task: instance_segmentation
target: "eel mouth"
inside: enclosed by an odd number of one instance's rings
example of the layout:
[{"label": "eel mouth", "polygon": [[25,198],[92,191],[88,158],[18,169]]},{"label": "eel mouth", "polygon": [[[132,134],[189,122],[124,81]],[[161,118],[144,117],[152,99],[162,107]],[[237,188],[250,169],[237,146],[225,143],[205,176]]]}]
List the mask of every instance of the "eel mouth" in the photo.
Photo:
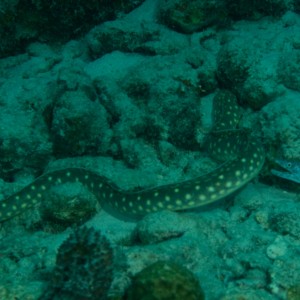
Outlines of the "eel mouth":
[{"label": "eel mouth", "polygon": [[279,166],[279,170],[275,169],[271,169],[271,173],[276,176],[287,180],[293,181],[297,183],[300,183],[300,162],[293,162],[281,159],[276,159],[275,161],[278,166]]}]

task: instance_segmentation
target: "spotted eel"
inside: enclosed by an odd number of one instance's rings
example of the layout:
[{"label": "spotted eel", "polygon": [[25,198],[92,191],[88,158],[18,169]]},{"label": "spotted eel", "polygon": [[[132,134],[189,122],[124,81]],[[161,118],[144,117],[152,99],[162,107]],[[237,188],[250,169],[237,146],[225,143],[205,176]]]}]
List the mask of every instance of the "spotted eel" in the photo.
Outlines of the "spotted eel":
[{"label": "spotted eel", "polygon": [[195,208],[214,202],[227,196],[239,189],[256,176],[263,166],[265,156],[263,146],[246,132],[237,129],[240,117],[240,112],[235,97],[223,90],[214,97],[213,114],[214,126],[207,143],[209,151],[214,158],[225,160],[218,168],[202,176],[186,181],[133,192],[125,191],[120,189],[106,178],[84,168],[68,168],[47,173],[39,177],[33,182],[16,193],[0,202],[0,222],[7,220],[34,206],[42,200],[44,194],[54,185],[69,182],[79,182],[95,194],[104,208],[108,207],[119,214],[131,217],[137,217],[163,209],[177,211]]}]

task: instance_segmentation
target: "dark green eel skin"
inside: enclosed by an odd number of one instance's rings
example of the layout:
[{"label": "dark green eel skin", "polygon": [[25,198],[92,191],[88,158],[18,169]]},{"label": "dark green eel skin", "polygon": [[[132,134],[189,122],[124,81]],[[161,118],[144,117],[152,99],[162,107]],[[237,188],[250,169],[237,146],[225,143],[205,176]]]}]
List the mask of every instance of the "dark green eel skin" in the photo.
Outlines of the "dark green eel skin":
[{"label": "dark green eel skin", "polygon": [[265,157],[264,150],[261,144],[252,138],[244,131],[236,129],[240,118],[240,112],[235,98],[228,92],[224,91],[217,94],[214,100],[213,114],[214,118],[214,128],[208,140],[208,149],[214,158],[225,160],[218,168],[207,174],[193,179],[178,183],[156,187],[144,190],[131,192],[121,190],[107,179],[88,170],[80,168],[69,168],[48,173],[41,176],[32,183],[15,194],[0,202],[0,222],[10,219],[37,204],[43,199],[43,195],[54,185],[69,182],[80,182],[97,196],[102,206],[113,210],[119,215],[136,218],[152,212],[166,209],[168,210],[177,211],[195,208],[217,201],[231,194],[246,184],[259,173],[263,165]]}]

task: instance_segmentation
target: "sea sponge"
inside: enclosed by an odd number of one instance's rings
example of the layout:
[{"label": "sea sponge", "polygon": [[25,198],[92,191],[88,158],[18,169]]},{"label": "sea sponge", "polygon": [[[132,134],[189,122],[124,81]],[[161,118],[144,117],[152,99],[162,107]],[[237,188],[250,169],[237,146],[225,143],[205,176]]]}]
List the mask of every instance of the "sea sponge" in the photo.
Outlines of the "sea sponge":
[{"label": "sea sponge", "polygon": [[198,281],[190,271],[183,267],[174,263],[161,261],[148,266],[144,269],[133,278],[131,286],[128,289],[125,296],[125,300],[169,300],[167,299],[178,300],[186,299],[193,300],[204,300],[204,294]]},{"label": "sea sponge", "polygon": [[224,23],[227,19],[227,13],[224,1],[200,0],[166,0],[166,1],[162,1],[159,10],[159,17],[160,21],[168,26],[174,30],[185,33],[190,33],[202,30],[212,25],[220,25]]},{"label": "sea sponge", "polygon": [[49,291],[44,299],[55,300],[62,299],[75,300],[81,299],[88,300],[103,300],[107,299],[107,295],[113,278],[113,251],[108,239],[92,228],[81,227],[75,230],[63,244],[59,248],[56,260],[56,264]]}]

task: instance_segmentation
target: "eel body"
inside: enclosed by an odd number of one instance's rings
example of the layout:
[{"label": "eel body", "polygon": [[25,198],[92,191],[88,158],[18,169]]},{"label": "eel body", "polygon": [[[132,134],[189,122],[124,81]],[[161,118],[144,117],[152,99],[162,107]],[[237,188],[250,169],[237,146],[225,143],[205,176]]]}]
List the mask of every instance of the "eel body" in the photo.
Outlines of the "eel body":
[{"label": "eel body", "polygon": [[18,192],[0,202],[0,222],[10,219],[42,201],[44,194],[54,185],[69,182],[80,182],[96,195],[103,207],[108,207],[119,214],[132,217],[137,217],[164,209],[177,211],[199,207],[219,200],[231,194],[242,187],[259,173],[263,165],[265,156],[263,146],[244,132],[236,129],[240,116],[236,99],[225,92],[217,95],[214,100],[214,129],[208,141],[208,148],[213,157],[226,159],[218,168],[203,176],[182,182],[129,193],[120,189],[106,178],[88,170],[80,168],[69,168],[48,173],[38,177],[35,181]]}]

